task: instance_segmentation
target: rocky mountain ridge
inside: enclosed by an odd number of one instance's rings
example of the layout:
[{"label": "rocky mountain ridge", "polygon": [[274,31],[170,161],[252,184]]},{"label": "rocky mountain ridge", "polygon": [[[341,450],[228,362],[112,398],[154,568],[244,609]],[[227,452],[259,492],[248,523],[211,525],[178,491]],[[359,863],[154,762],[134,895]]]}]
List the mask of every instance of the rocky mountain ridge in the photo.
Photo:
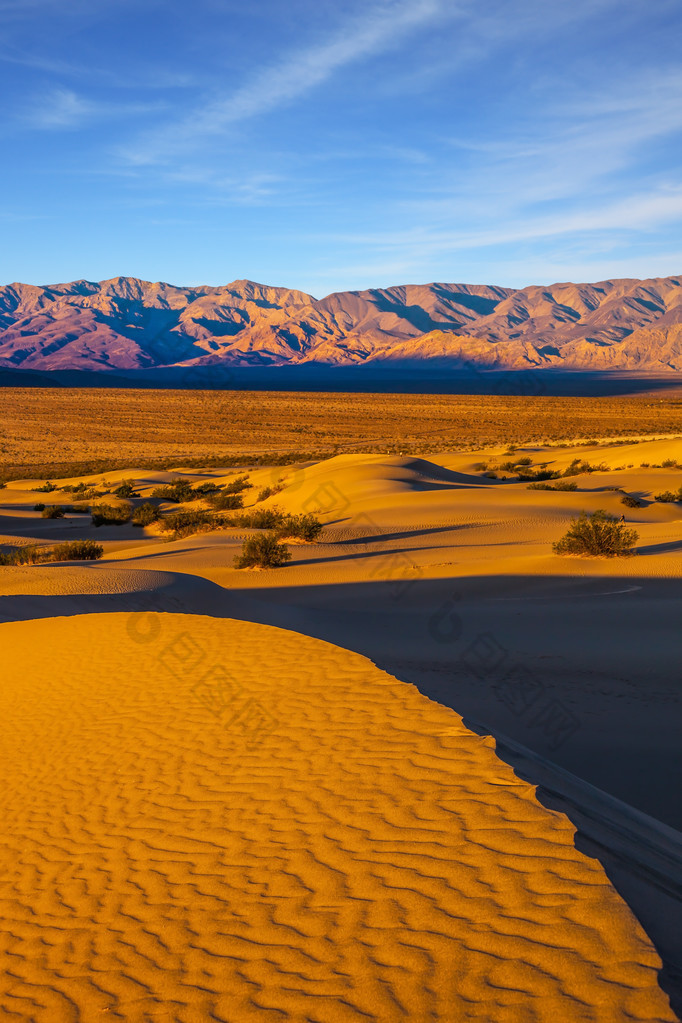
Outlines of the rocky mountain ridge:
[{"label": "rocky mountain ridge", "polygon": [[0,288],[0,369],[44,372],[77,370],[127,375],[169,368],[314,366],[327,367],[374,364],[375,370],[403,365],[443,368],[542,369],[668,373],[682,370],[682,277],[612,280],[591,284],[565,283],[514,289],[493,286],[437,283],[335,293],[319,300],[305,293],[241,280],[221,287],[181,287],[120,276],[104,282],[79,281],[46,287],[15,283]]}]

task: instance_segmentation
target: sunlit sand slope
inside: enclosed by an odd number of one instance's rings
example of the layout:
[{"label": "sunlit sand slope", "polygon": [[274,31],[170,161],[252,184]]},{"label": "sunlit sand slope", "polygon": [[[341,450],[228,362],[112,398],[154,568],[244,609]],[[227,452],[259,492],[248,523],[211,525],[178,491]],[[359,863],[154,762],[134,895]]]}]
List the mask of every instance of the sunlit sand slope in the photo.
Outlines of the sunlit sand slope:
[{"label": "sunlit sand slope", "polygon": [[5,835],[0,858],[3,891],[1,1019],[61,1023],[192,1021],[345,1023],[349,1021],[605,1021],[674,1019],[657,984],[658,959],[641,929],[596,862],[575,851],[570,823],[539,805],[532,789],[496,758],[490,741],[467,731],[456,714],[385,674],[359,655],[289,632],[252,624],[184,615],[110,614],[0,625],[5,674],[0,701],[5,726],[0,751],[0,788]]}]

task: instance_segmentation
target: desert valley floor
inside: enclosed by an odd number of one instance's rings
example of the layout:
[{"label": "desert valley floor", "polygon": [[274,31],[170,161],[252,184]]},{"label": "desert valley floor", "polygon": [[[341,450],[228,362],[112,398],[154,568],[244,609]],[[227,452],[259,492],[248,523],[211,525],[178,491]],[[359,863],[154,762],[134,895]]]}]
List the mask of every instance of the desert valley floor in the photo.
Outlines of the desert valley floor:
[{"label": "desert valley floor", "polygon": [[[250,529],[236,526],[170,539],[157,525],[95,525],[82,512],[44,519],[35,505],[74,503],[74,489],[44,492],[45,478],[11,478],[0,492],[0,551],[85,538],[105,547],[101,561],[0,566],[4,738],[0,748],[2,819],[1,1018],[42,1023],[125,1021],[317,1021],[569,1021],[675,1020],[680,991],[681,699],[679,628],[682,612],[682,504],[653,499],[682,485],[682,438],[660,434],[562,445],[534,443],[406,454],[357,451],[283,464],[136,466],[50,480],[54,486],[108,491],[131,480],[137,506],[168,480],[225,486],[246,475],[245,509],[267,488],[276,490],[256,506],[317,516],[325,524],[316,543],[291,544],[292,562],[270,571],[239,571],[232,563]],[[600,508],[625,519],[639,533],[636,556],[620,559],[560,558],[551,549],[576,514]],[[508,464],[522,462],[526,472],[590,467],[569,477],[576,490],[532,490]]]}]

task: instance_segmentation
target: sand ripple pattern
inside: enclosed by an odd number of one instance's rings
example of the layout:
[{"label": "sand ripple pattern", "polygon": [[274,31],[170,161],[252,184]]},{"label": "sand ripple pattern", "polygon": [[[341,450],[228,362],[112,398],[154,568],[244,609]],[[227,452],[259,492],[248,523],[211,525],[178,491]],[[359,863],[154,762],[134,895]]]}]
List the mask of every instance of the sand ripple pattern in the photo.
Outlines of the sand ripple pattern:
[{"label": "sand ripple pattern", "polygon": [[227,1023],[380,1023],[480,1020],[513,1023],[674,1019],[657,984],[658,956],[596,862],[575,851],[570,823],[537,803],[533,790],[496,757],[490,742],[466,730],[457,715],[382,672],[359,655],[293,633],[243,622],[170,614],[108,614],[0,625],[5,677],[1,688],[0,795],[4,831],[0,862],[2,908],[0,1018],[45,1023],[220,1021]]}]

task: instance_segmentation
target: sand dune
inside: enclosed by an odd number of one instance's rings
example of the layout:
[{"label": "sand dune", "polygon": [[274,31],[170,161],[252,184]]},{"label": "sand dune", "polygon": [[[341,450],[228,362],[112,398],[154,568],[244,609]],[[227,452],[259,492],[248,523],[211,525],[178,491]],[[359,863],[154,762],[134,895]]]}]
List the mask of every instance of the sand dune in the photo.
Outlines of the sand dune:
[{"label": "sand dune", "polygon": [[[682,439],[642,439],[639,443],[530,447],[511,454],[503,447],[433,456],[365,454],[249,470],[245,506],[317,514],[325,524],[319,543],[294,547],[292,563],[278,571],[239,572],[232,561],[249,529],[233,527],[169,542],[156,527],[92,526],[83,514],[43,521],[34,504],[73,501],[66,491],[39,492],[43,480],[15,480],[0,492],[0,548],[86,537],[102,543],[105,558],[95,563],[0,567],[0,611],[6,719],[18,722],[3,748],[10,839],[1,875],[8,885],[4,954],[11,993],[1,1004],[9,1019],[249,1019],[568,1020],[674,1019],[656,983],[654,941],[669,970],[664,989],[673,991],[679,963],[678,863],[680,818],[678,645],[682,540],[680,503],[656,503],[655,494],[682,486]],[[558,558],[550,548],[576,512],[598,508],[625,515],[640,534],[637,557],[617,561]],[[134,479],[141,501],[178,473],[193,482],[229,483],[243,470],[178,467],[172,471],[129,469],[53,481],[112,489],[121,479]],[[545,791],[560,791],[559,808],[573,815],[650,937],[607,881],[601,865],[576,851],[567,818],[544,808],[483,739],[461,725],[503,737],[504,755]],[[604,468],[575,476],[576,492],[532,490],[502,465],[521,456],[561,473],[577,458]],[[228,671],[217,696],[193,689],[207,663]],[[245,728],[260,716],[279,725],[247,745]],[[223,727],[233,692],[245,718],[236,730]],[[179,675],[167,665],[171,650],[187,660]],[[640,508],[624,508],[623,491],[639,498]],[[664,835],[653,853],[640,837]],[[195,669],[190,654],[198,642],[205,655]],[[639,811],[612,810],[615,796]]]},{"label": "sand dune", "polygon": [[6,671],[0,698],[5,720],[11,720],[0,755],[6,840],[2,851],[4,1018],[51,1023],[119,1018],[134,1023],[161,1020],[372,1020],[601,1021],[674,1019],[657,984],[658,958],[638,923],[608,882],[598,862],[576,851],[567,818],[540,807],[532,789],[496,758],[491,742],[467,731],[456,714],[429,701],[358,655],[290,632],[206,617],[113,614],[0,625]]}]

